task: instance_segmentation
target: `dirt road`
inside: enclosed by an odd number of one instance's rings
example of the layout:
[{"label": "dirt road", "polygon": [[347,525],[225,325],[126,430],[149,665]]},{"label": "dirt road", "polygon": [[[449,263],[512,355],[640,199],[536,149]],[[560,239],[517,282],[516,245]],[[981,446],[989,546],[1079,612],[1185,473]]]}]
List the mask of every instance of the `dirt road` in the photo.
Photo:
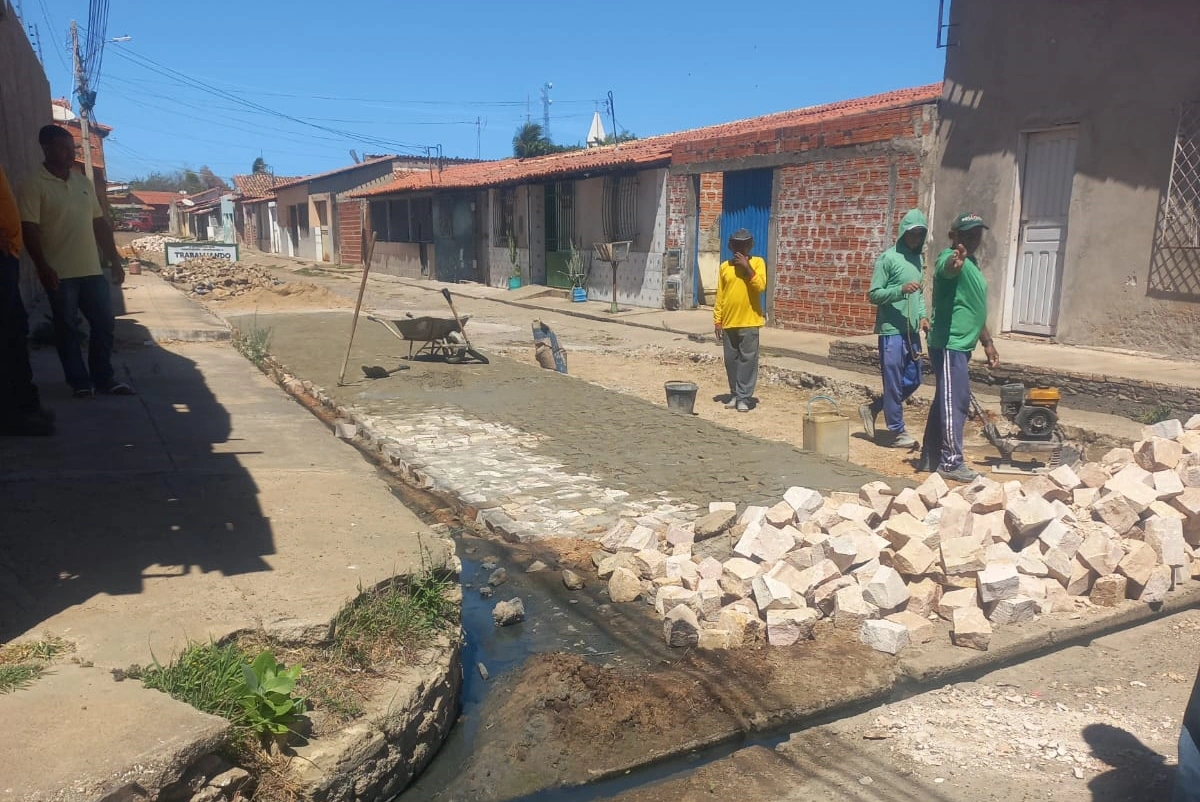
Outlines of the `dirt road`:
[{"label": "dirt road", "polygon": [[1009,802],[1044,799],[1146,802],[1169,799],[1182,712],[1196,674],[1200,611],[1189,611],[986,675],[974,682],[958,684],[794,735],[777,745],[756,745],[658,784],[606,797],[623,802],[744,798],[766,802],[910,800],[943,800],[947,802]]}]

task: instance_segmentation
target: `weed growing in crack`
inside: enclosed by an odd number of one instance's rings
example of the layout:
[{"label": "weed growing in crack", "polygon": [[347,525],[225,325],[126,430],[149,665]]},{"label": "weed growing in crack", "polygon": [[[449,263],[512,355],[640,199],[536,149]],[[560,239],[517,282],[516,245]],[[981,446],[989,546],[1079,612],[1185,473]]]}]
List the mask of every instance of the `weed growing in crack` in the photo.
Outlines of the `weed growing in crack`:
[{"label": "weed growing in crack", "polygon": [[425,646],[441,631],[457,623],[457,606],[448,594],[454,582],[443,572],[423,568],[420,573],[390,581],[372,592],[363,592],[337,615],[334,622],[334,651],[350,662],[364,668],[392,660],[403,660]]},{"label": "weed growing in crack", "polygon": [[0,646],[0,694],[13,692],[27,687],[43,675],[51,661],[73,650],[73,644],[61,638],[48,636],[41,640]]},{"label": "weed growing in crack", "polygon": [[1171,419],[1175,416],[1173,411],[1168,405],[1160,404],[1143,413],[1137,420],[1146,425],[1151,425]]},{"label": "weed growing in crack", "polygon": [[234,347],[256,366],[261,368],[271,354],[269,350],[272,333],[271,328],[259,327],[256,315],[249,328],[245,330],[239,328],[234,331],[232,338],[232,343]]}]

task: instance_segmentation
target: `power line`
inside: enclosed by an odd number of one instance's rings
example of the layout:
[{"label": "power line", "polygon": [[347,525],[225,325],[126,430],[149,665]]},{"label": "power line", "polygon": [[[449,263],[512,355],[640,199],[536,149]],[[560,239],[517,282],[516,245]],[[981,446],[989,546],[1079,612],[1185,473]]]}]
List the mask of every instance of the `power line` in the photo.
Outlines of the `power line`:
[{"label": "power line", "polygon": [[418,153],[424,153],[427,146],[397,142],[333,128],[270,108],[254,101],[248,100],[231,93],[202,83],[186,75],[138,54],[127,48],[123,48],[115,51],[120,57],[182,84],[245,106],[265,114],[328,133],[374,146]]},{"label": "power line", "polygon": [[[55,41],[53,33],[56,29],[52,22],[46,5],[44,0],[38,0],[43,18],[51,35],[51,42]],[[59,43],[59,46],[52,47],[64,71],[69,73],[71,69],[67,63],[65,56],[65,43]]]}]

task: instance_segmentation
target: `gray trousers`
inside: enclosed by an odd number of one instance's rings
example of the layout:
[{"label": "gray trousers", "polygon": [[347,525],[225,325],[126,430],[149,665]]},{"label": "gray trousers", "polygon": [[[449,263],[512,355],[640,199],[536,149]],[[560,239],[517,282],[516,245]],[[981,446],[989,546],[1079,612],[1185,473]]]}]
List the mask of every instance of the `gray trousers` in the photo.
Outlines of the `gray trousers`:
[{"label": "gray trousers", "polygon": [[757,381],[759,348],[759,328],[755,327],[723,328],[724,360],[730,393],[739,401],[748,401],[753,397]]}]

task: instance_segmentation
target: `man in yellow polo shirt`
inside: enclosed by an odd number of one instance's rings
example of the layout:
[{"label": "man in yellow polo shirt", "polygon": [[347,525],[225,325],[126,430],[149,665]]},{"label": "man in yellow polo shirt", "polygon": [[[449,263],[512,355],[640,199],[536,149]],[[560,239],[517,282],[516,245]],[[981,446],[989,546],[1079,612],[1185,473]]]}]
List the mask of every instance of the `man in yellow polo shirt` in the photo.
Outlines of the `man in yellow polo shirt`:
[{"label": "man in yellow polo shirt", "polygon": [[[100,251],[108,263],[115,283],[121,284],[125,277],[111,228],[105,219],[92,182],[75,170],[75,146],[73,136],[64,128],[49,124],[38,131],[45,161],[22,186],[19,201],[25,245],[37,269],[39,278],[50,299],[58,352],[66,379],[77,398],[90,398],[97,392],[118,395],[133,395],[133,389],[115,378],[111,360],[115,326],[111,292],[101,266]],[[77,321],[81,312],[89,324],[87,364],[81,354],[83,335]]]},{"label": "man in yellow polo shirt", "polygon": [[767,276],[765,261],[760,257],[749,255],[754,243],[751,233],[746,229],[738,229],[729,240],[731,259],[722,263],[719,270],[716,298],[714,305],[714,325],[716,336],[723,341],[725,366],[731,396],[724,407],[748,413],[756,385],[758,366],[760,328],[765,324],[760,297],[766,288]]},{"label": "man in yellow polo shirt", "polygon": [[27,342],[28,319],[20,291],[20,269],[19,256],[22,245],[21,226],[17,203],[9,185],[4,169],[0,166],[0,435],[48,435],[54,432],[52,416],[41,407],[38,389],[34,383]]}]

